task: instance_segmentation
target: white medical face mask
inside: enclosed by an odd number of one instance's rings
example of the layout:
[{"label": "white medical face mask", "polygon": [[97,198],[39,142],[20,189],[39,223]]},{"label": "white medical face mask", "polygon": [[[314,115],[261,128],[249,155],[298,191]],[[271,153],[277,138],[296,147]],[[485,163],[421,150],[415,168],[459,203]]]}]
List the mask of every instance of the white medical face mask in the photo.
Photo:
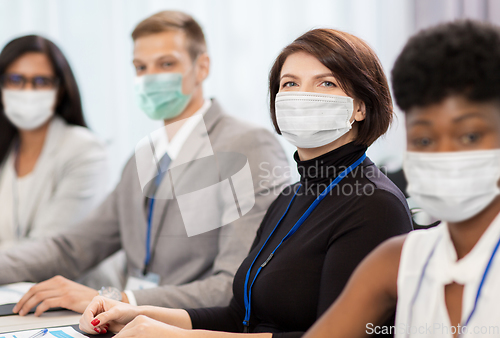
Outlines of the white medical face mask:
[{"label": "white medical face mask", "polygon": [[277,122],[282,134],[284,138],[297,147],[302,148],[316,148],[330,143],[336,140],[348,132],[352,126],[350,120],[354,110],[352,98],[343,96],[305,92],[283,92],[277,94],[275,101],[275,107]]},{"label": "white medical face mask", "polygon": [[488,150],[439,153],[415,152],[407,152],[404,162],[404,170],[408,183],[407,192],[421,208],[437,219],[449,222],[458,222],[466,220],[478,214],[490,204],[500,192],[498,185],[500,177],[500,149]]},{"label": "white medical face mask", "polygon": [[5,114],[10,121],[18,128],[24,130],[33,130],[43,125],[54,113],[54,108],[57,94],[57,90],[12,90],[2,89],[2,101]]}]

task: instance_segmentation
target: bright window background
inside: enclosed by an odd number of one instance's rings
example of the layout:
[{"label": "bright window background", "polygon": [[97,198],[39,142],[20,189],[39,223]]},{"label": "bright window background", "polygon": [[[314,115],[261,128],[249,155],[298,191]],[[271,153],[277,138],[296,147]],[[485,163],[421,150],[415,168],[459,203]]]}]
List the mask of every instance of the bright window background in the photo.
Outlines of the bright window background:
[{"label": "bright window background", "polygon": [[[0,43],[2,47],[13,38],[28,34],[40,34],[54,41],[63,51],[69,60],[81,90],[86,118],[92,130],[107,142],[112,166],[112,184],[116,183],[125,162],[133,153],[136,142],[160,125],[150,120],[136,107],[133,94],[134,71],[131,63],[133,45],[130,35],[137,22],[156,12],[168,9],[182,10],[194,16],[204,29],[212,62],[211,74],[205,84],[205,96],[217,98],[229,114],[272,129],[268,109],[267,76],[274,59],[285,45],[311,28],[330,27],[350,32],[366,40],[378,54],[388,76],[393,63],[403,45],[421,21],[415,14],[416,9],[425,12],[428,8],[417,8],[415,0],[212,0],[37,0],[0,0]],[[396,110],[397,114],[389,133],[370,148],[369,155],[378,165],[387,165],[389,169],[399,169],[405,144],[403,116]],[[419,5],[435,6],[438,1],[443,7],[438,12],[450,19],[457,16],[452,1],[422,0]],[[294,148],[279,137],[288,154],[291,165]],[[436,15],[431,7],[431,21],[438,21],[444,16]],[[425,20],[423,25],[434,23]]]}]

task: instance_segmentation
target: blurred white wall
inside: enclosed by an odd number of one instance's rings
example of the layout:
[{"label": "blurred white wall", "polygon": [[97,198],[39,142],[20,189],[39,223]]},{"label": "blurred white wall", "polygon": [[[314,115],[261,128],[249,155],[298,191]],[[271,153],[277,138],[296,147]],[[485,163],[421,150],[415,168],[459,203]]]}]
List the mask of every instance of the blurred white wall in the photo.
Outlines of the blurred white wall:
[{"label": "blurred white wall", "polygon": [[[130,34],[137,23],[153,13],[167,9],[182,10],[194,16],[204,28],[212,61],[211,74],[205,85],[206,96],[218,98],[228,113],[272,129],[268,109],[267,76],[274,59],[285,45],[311,28],[328,27],[345,30],[366,40],[377,52],[388,75],[396,57],[414,28],[414,0],[242,0],[15,0],[0,0],[0,47],[17,36],[35,33],[52,39],[63,51],[69,60],[80,86],[86,118],[91,128],[108,142],[112,163],[112,184],[117,182],[122,167],[132,153],[137,142],[159,125],[149,120],[135,105],[133,93],[132,41]],[[369,154],[376,163],[396,168],[400,165],[405,142],[403,117],[399,112],[389,133],[370,148]],[[291,165],[294,148],[286,142],[282,142],[287,151]]]},{"label": "blurred white wall", "polygon": [[495,24],[500,24],[500,1],[496,0],[414,0],[414,20],[416,30],[437,24],[444,21],[449,21],[466,18],[477,20],[488,21]]}]

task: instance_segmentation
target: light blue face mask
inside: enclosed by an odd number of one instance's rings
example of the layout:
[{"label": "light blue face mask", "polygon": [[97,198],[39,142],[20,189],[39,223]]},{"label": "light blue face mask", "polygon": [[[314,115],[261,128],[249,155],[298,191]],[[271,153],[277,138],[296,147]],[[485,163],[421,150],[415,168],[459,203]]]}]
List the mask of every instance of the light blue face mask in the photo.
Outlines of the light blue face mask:
[{"label": "light blue face mask", "polygon": [[182,79],[183,77],[181,73],[162,73],[158,74],[144,75],[136,78],[135,91],[138,105],[145,113],[148,117],[154,120],[167,120],[179,116],[188,104],[191,98],[191,94],[186,95],[182,93]]}]

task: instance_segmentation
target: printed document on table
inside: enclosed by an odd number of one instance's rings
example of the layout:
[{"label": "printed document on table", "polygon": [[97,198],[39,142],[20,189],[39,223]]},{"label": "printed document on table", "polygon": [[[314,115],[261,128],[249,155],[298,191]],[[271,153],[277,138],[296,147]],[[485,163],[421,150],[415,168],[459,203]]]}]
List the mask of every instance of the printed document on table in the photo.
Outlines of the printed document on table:
[{"label": "printed document on table", "polygon": [[[49,332],[42,337],[44,338],[87,338],[87,337],[78,332],[71,327],[59,327],[55,328],[49,329]],[[26,331],[14,332],[4,334],[0,334],[0,338],[28,338],[42,330],[38,329],[36,330],[30,330]]]},{"label": "printed document on table", "polygon": [[0,305],[16,303],[20,300],[25,293],[29,291],[29,289],[36,283],[26,283],[16,283],[0,286]]}]

